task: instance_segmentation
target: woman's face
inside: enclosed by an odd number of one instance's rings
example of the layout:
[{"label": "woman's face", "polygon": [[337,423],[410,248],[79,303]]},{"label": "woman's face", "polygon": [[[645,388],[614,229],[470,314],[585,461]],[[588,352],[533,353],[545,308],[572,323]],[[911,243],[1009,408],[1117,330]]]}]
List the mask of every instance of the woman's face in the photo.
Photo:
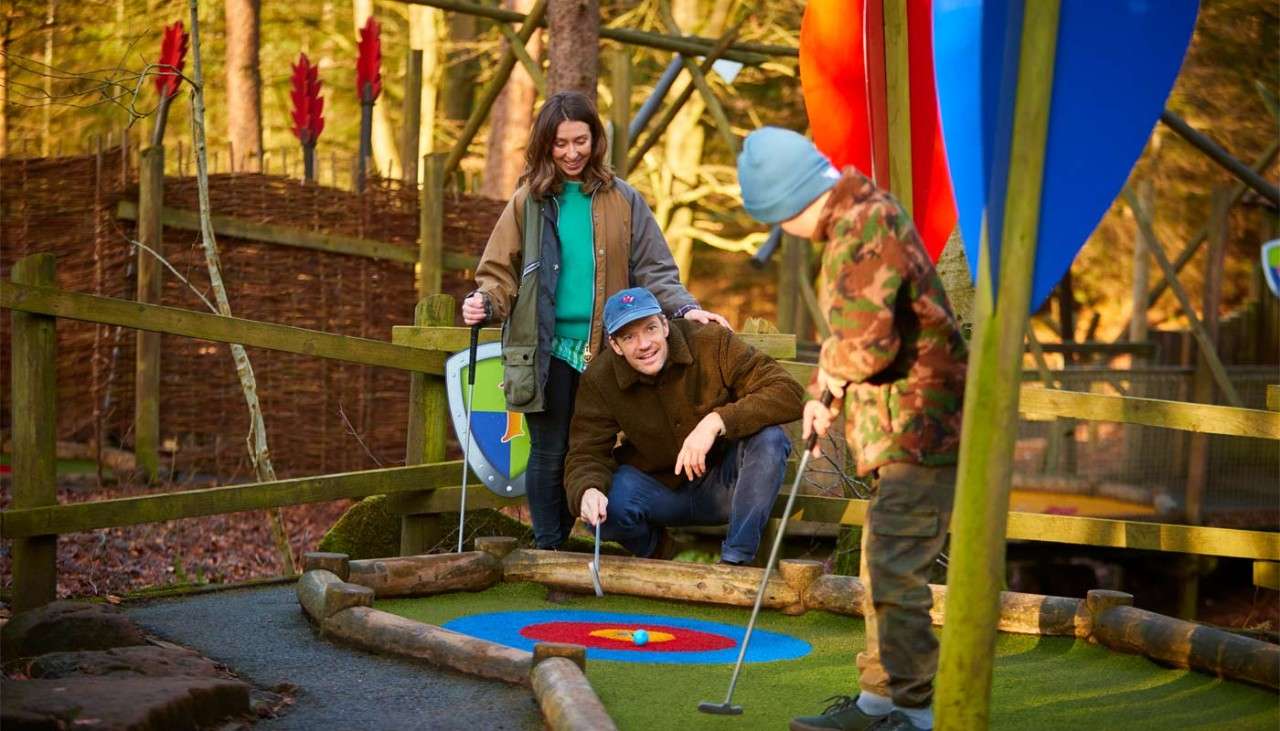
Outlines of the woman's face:
[{"label": "woman's face", "polygon": [[553,161],[564,177],[569,180],[580,180],[592,150],[593,141],[590,128],[586,122],[567,120],[558,125],[552,149]]}]

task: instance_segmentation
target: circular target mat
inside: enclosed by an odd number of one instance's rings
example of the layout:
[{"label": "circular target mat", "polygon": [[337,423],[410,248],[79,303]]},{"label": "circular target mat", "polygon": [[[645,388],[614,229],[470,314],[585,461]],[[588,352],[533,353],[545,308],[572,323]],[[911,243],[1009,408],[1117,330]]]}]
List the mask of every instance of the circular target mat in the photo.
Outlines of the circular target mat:
[{"label": "circular target mat", "polygon": [[[670,616],[579,610],[542,610],[499,612],[470,615],[454,619],[442,625],[447,629],[530,652],[536,642],[558,642],[584,645],[589,659],[641,663],[716,664],[736,662],[745,627],[715,622]],[[744,663],[797,659],[806,655],[812,650],[809,642],[784,634],[757,628],[753,632]],[[648,642],[638,646],[633,640],[633,632],[643,628],[648,635]]]}]

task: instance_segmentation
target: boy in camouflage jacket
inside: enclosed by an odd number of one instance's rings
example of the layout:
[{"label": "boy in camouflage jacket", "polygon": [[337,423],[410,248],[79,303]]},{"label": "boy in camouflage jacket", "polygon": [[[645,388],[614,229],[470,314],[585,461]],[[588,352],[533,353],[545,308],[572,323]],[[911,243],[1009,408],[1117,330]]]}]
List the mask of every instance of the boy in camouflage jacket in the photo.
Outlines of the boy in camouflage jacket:
[{"label": "boy in camouflage jacket", "polygon": [[761,222],[779,223],[788,233],[823,243],[821,305],[833,333],[823,344],[811,396],[827,388],[836,397],[828,411],[816,399],[805,404],[804,433],[825,434],[836,415],[844,411],[846,440],[854,456],[858,475],[873,477],[878,485],[864,525],[861,575],[866,589],[866,650],[858,655],[860,693],[854,697],[840,696],[820,715],[792,719],[791,731],[823,729],[932,729],[931,702],[939,648],[931,627],[928,572],[944,546],[953,499],[967,349],[938,277],[909,216],[894,198],[852,167],[839,174],[803,135],[766,127],[748,136],[737,165],[746,209]]}]

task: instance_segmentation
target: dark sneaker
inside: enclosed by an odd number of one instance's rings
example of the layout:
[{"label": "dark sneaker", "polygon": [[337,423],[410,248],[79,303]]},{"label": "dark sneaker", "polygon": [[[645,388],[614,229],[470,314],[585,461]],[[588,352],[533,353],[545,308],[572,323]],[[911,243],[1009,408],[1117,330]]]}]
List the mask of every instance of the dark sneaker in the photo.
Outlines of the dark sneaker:
[{"label": "dark sneaker", "polygon": [[856,705],[857,697],[834,696],[823,701],[831,704],[820,715],[793,718],[790,722],[790,731],[863,731],[873,727],[880,728],[877,724],[894,714],[882,715],[872,715],[864,712]]},{"label": "dark sneaker", "polygon": [[895,710],[883,717],[869,728],[875,731],[924,731],[913,724],[909,718],[899,710]]}]

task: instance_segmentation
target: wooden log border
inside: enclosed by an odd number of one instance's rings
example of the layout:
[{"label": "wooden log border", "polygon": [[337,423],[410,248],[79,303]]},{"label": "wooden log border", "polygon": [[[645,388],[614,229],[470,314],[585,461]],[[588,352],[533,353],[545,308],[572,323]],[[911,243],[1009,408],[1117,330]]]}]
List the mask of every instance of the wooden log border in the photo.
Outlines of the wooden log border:
[{"label": "wooden log border", "polygon": [[[405,577],[419,577],[417,585],[401,584],[407,593],[421,595],[451,591],[465,570],[476,571],[475,585],[490,585],[491,568],[501,565],[501,581],[540,583],[550,587],[590,593],[592,588],[586,567],[589,554],[518,549],[512,551],[513,539],[486,539],[484,549],[464,554],[442,554],[350,563],[350,584],[324,568],[308,571],[298,583],[299,602],[325,633],[371,650],[425,659],[444,667],[534,687],[548,725],[555,729],[607,728],[593,709],[581,719],[568,708],[600,703],[585,677],[576,654],[567,648],[530,654],[371,609],[364,601],[372,602],[378,572],[366,568],[394,562]],[[1094,589],[1083,599],[1013,592],[1001,593],[998,630],[1006,633],[1079,638],[1118,651],[1143,655],[1156,661],[1280,691],[1280,646],[1132,607],[1132,594]],[[610,555],[601,558],[601,581],[607,593],[734,606],[749,606],[763,569],[673,562]],[[858,577],[818,574],[821,565],[811,561],[783,561],[767,592],[764,606],[795,615],[811,609],[862,617],[867,592]],[[930,584],[933,597],[932,622],[939,627],[944,623],[948,587]],[[343,565],[343,556],[332,554],[307,555],[303,565]],[[555,661],[555,678],[538,679],[537,667]]]}]

